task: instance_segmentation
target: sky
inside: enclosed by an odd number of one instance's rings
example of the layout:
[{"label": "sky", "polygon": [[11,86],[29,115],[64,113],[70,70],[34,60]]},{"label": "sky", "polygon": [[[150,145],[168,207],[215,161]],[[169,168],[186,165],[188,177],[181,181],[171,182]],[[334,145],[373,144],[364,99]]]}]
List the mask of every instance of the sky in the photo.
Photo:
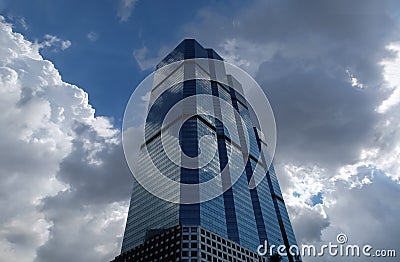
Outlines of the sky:
[{"label": "sky", "polygon": [[[121,124],[126,103],[134,89],[152,70],[156,64],[185,37],[196,38],[203,46],[213,48],[229,62],[239,66],[251,74],[264,90],[275,113],[278,139],[275,160],[276,169],[298,242],[320,245],[336,241],[337,233],[346,233],[351,244],[370,244],[376,249],[397,249],[400,245],[400,228],[397,223],[400,216],[400,94],[400,2],[387,0],[231,1],[168,1],[112,0],[92,1],[0,0],[0,152],[0,261],[109,261],[119,253],[129,202],[132,178],[123,154],[121,142]],[[326,257],[324,261],[364,261],[369,259]],[[317,261],[306,257],[303,261]],[[387,258],[382,261],[398,261]]]}]

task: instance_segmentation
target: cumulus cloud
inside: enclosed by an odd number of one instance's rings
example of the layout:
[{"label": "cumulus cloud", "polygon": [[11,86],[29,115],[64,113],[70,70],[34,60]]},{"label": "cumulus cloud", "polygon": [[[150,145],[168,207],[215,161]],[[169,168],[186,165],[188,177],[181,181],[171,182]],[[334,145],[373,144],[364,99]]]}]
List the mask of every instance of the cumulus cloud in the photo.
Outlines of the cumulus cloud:
[{"label": "cumulus cloud", "polygon": [[[330,226],[322,232],[322,241],[315,243],[319,246],[328,242],[336,243],[336,237],[338,233],[345,233],[348,237],[348,244],[357,244],[361,246],[368,244],[372,246],[374,251],[379,249],[392,250],[398,249],[399,244],[398,236],[400,232],[398,227],[396,218],[400,215],[400,207],[397,201],[389,201],[387,200],[399,198],[399,186],[384,174],[380,172],[376,172],[371,181],[372,182],[360,187],[349,189],[349,184],[343,181],[335,186],[335,191],[327,195],[327,199],[335,199],[335,204],[325,208],[325,211],[329,217]],[[377,259],[373,257],[369,258],[327,257],[323,261],[376,261]],[[365,176],[364,172],[368,172],[371,170],[366,170],[359,172],[361,177]],[[386,261],[397,261],[397,258],[385,258]],[[309,259],[306,261],[319,261],[322,259]]]},{"label": "cumulus cloud", "polygon": [[[88,94],[78,87],[63,81],[59,73],[52,63],[42,58],[38,51],[38,44],[27,41],[21,34],[13,32],[12,26],[0,17],[0,108],[2,112],[0,116],[0,134],[2,138],[0,142],[0,208],[2,212],[0,219],[0,251],[4,261],[54,261],[70,261],[72,254],[75,261],[106,261],[117,255],[124,222],[127,209],[126,199],[130,190],[130,176],[122,152],[119,130],[115,129],[108,118],[95,116],[95,111],[88,101]],[[57,37],[48,36],[42,46],[49,46],[57,42],[61,49],[63,45]]]},{"label": "cumulus cloud", "polygon": [[47,34],[44,37],[44,41],[40,42],[37,42],[35,45],[37,49],[49,48],[52,52],[58,52],[59,50],[63,51],[67,49],[72,45],[71,41],[67,40],[63,40],[53,35]]},{"label": "cumulus cloud", "polygon": [[130,17],[134,7],[137,0],[119,0],[117,14],[121,22],[125,22],[128,21],[129,17]]}]

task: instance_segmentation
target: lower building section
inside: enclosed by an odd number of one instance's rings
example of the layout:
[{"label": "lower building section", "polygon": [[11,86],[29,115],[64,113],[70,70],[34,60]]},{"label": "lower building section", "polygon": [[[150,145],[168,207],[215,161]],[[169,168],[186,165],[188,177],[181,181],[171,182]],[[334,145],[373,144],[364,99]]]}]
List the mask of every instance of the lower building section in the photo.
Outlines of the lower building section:
[{"label": "lower building section", "polygon": [[252,251],[243,247],[232,241],[218,235],[199,226],[176,226],[159,233],[150,237],[142,244],[116,257],[112,262],[160,262],[158,261],[167,262],[177,261],[188,262],[198,262],[202,261],[219,262],[223,262],[227,261],[232,262],[264,262],[268,261],[266,257],[263,257]]}]

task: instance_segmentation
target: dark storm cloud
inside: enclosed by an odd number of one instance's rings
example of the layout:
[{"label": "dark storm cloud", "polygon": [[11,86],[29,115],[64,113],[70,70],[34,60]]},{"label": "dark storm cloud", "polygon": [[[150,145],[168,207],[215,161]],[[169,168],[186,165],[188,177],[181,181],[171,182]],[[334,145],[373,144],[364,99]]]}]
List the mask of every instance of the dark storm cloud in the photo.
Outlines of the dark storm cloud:
[{"label": "dark storm cloud", "polygon": [[[267,95],[275,114],[278,135],[276,161],[277,172],[284,192],[291,192],[299,188],[306,192],[314,188],[315,184],[322,184],[324,193],[323,204],[311,207],[301,200],[286,199],[298,242],[335,241],[339,221],[355,241],[368,241],[379,235],[382,241],[376,244],[399,246],[399,239],[393,238],[391,228],[394,221],[378,222],[381,216],[388,218],[396,216],[397,211],[386,204],[370,213],[370,207],[382,205],[375,196],[388,193],[385,188],[390,188],[391,199],[399,197],[399,185],[389,179],[385,179],[385,183],[378,179],[372,179],[372,185],[365,185],[366,189],[351,189],[347,186],[330,181],[330,177],[338,175],[339,170],[344,166],[359,163],[362,149],[378,146],[385,153],[385,146],[398,143],[381,127],[386,120],[394,118],[376,112],[377,107],[392,93],[385,88],[381,61],[397,54],[386,50],[387,45],[400,40],[398,14],[400,3],[396,1],[361,0],[357,1],[313,1],[256,1],[253,5],[245,6],[232,16],[224,16],[210,9],[200,10],[196,22],[185,27],[187,35],[195,36],[203,45],[215,47],[220,54],[227,53],[234,57],[233,62],[248,61],[257,67],[255,77]],[[287,172],[286,166],[311,167],[316,166],[322,168],[317,176],[303,175],[303,180],[296,178],[299,174]],[[370,223],[374,224],[373,235],[361,234],[364,230]],[[357,170],[355,174],[360,182],[365,176]],[[386,234],[391,234],[390,239],[383,239]],[[252,68],[243,62],[243,68]],[[256,54],[248,48],[256,48]],[[226,45],[227,40],[234,44]],[[358,206],[353,211],[352,205]],[[356,179],[350,176],[348,180]]]},{"label": "dark storm cloud", "polygon": [[326,167],[337,167],[338,164],[351,163],[358,160],[360,149],[372,136],[373,127],[379,117],[374,108],[379,105],[382,95],[374,89],[361,90],[351,86],[347,78],[344,68],[336,70],[325,63],[316,63],[312,60],[295,58],[297,59],[283,58],[278,56],[260,66],[258,79],[270,100],[276,119],[278,134],[278,143],[277,147],[281,156],[296,163],[305,163],[322,164]]},{"label": "dark storm cloud", "polygon": [[296,220],[292,221],[292,227],[296,228],[297,238],[298,243],[308,243],[312,242],[321,241],[321,237],[322,235],[321,231],[327,228],[330,224],[329,219],[325,217],[320,213],[318,209],[313,209],[305,207],[301,209],[297,209],[289,210],[296,216]]},{"label": "dark storm cloud", "polygon": [[[399,28],[393,10],[400,5],[394,1],[262,1],[243,9],[233,18],[213,13],[210,9],[199,12],[198,19],[202,26],[191,24],[186,27],[186,31],[204,40],[205,45],[218,46],[226,39],[234,39],[258,44],[262,54],[262,46],[275,46],[274,50],[268,49],[272,57],[260,65],[255,77],[265,91],[275,112],[278,130],[278,156],[293,161],[317,163],[331,167],[340,163],[355,161],[358,156],[360,148],[367,140],[378,117],[375,109],[388,93],[378,88],[383,82],[382,67],[379,63],[383,58],[395,55],[386,49],[387,44],[400,39],[398,32]],[[350,73],[364,85],[364,90],[359,90],[351,85]],[[246,54],[238,54],[245,58]]]},{"label": "dark storm cloud", "polygon": [[[133,178],[127,165],[120,141],[109,142],[106,138],[99,136],[91,126],[80,123],[76,123],[74,130],[77,134],[72,142],[73,148],[71,154],[60,163],[60,170],[57,176],[59,180],[70,185],[76,195],[77,200],[90,203],[110,203],[117,201],[125,200],[131,189]],[[88,147],[87,143],[93,145]]]}]

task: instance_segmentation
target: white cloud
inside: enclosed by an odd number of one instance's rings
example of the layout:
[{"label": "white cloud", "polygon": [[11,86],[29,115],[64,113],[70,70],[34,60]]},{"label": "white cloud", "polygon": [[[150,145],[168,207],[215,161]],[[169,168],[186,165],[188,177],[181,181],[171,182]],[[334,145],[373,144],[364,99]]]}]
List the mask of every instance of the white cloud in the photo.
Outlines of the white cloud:
[{"label": "white cloud", "polygon": [[117,16],[119,17],[121,22],[125,22],[128,21],[129,17],[130,17],[133,10],[135,4],[137,0],[119,0],[118,8],[117,12]]},{"label": "white cloud", "polygon": [[28,30],[29,28],[24,17],[20,17],[18,20],[18,21],[25,30]]},{"label": "white cloud", "polygon": [[360,89],[364,88],[364,84],[363,84],[354,76],[348,68],[346,71],[346,72],[348,75],[350,79],[351,83],[352,86],[355,87],[360,88]]},{"label": "white cloud", "polygon": [[35,44],[37,49],[50,48],[50,50],[54,52],[58,52],[60,50],[64,51],[70,47],[72,43],[68,40],[63,40],[53,35],[47,34],[44,37],[45,40],[41,42],[39,42]]},{"label": "white cloud", "polygon": [[[25,17],[21,16],[7,15],[7,18],[16,25],[17,25],[21,26],[24,30],[28,30],[29,28],[29,27],[26,21]],[[1,8],[1,4],[0,5]],[[0,2],[1,3],[1,0]]]},{"label": "white cloud", "polygon": [[90,31],[87,35],[87,37],[89,40],[94,42],[98,40],[99,36],[98,33],[94,32],[95,31]]},{"label": "white cloud", "polygon": [[[116,235],[122,232],[127,203],[125,202],[130,187],[128,182],[121,186],[120,181],[129,180],[129,173],[124,164],[118,129],[117,131],[106,117],[95,117],[95,111],[89,103],[87,93],[78,87],[62,81],[60,74],[51,62],[42,58],[38,48],[57,46],[61,50],[69,47],[71,43],[50,35],[45,35],[45,41],[39,44],[29,42],[20,34],[13,32],[10,24],[5,23],[4,18],[0,17],[0,125],[0,211],[0,248],[1,256],[4,261],[32,261],[36,257],[37,261],[61,261],[70,258],[74,253],[77,261],[92,261],[109,260],[117,254],[121,236]],[[69,243],[74,250],[67,249]],[[77,253],[78,247],[85,248]]]},{"label": "white cloud", "polygon": [[150,69],[155,69],[155,67],[163,58],[163,57],[167,55],[169,49],[166,47],[162,47],[157,53],[153,52],[151,52],[146,46],[142,46],[144,47],[138,49],[134,49],[133,53],[132,54],[134,57],[139,66],[142,71]]},{"label": "white cloud", "polygon": [[[288,203],[297,204],[301,203],[302,206],[308,205],[312,205],[311,200],[312,197],[322,191],[326,190],[326,181],[322,180],[324,179],[325,170],[317,166],[308,167],[286,164],[284,167],[287,174],[292,179],[293,187],[286,191],[287,196],[285,199]],[[307,181],[313,181],[313,183],[307,183]]]},{"label": "white cloud", "polygon": [[387,83],[389,89],[393,90],[390,96],[385,100],[381,103],[377,109],[377,112],[384,113],[392,107],[400,103],[400,47],[400,43],[393,43],[389,45],[388,44],[387,49],[397,53],[397,55],[394,59],[386,60],[381,62],[384,68],[384,77]]}]

